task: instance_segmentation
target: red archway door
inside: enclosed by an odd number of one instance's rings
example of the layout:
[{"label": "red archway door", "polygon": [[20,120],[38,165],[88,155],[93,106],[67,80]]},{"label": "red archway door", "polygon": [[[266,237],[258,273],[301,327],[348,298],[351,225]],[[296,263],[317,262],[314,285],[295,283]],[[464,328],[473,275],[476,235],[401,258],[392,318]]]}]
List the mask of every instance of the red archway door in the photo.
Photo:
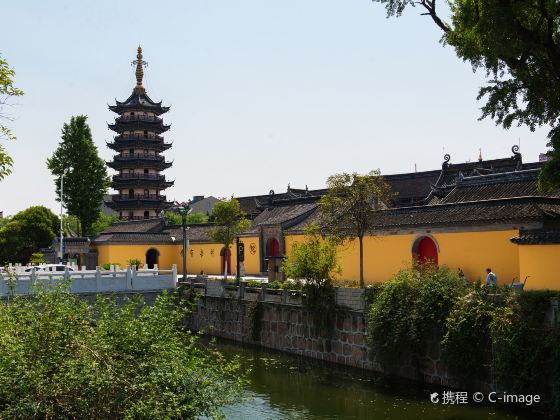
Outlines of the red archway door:
[{"label": "red archway door", "polygon": [[438,266],[438,255],[437,246],[433,240],[429,237],[423,237],[418,244],[417,253],[417,259],[419,263],[425,263],[430,262]]},{"label": "red archway door", "polygon": [[221,273],[222,275],[225,271],[225,266],[227,260],[227,273],[229,276],[232,272],[231,256],[231,252],[229,249],[223,248],[222,249],[220,253],[221,259]]},{"label": "red archway door", "polygon": [[279,241],[275,238],[270,238],[267,244],[267,256],[280,256],[280,246]]}]

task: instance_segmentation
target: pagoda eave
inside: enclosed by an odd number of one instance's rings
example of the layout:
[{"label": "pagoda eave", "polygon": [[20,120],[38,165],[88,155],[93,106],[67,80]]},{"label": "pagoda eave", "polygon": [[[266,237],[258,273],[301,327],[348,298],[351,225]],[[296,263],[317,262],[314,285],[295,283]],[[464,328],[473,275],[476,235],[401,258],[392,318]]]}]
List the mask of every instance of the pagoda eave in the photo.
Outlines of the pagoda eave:
[{"label": "pagoda eave", "polygon": [[112,189],[119,190],[137,187],[135,188],[156,188],[159,190],[163,190],[168,188],[174,185],[174,181],[169,181],[153,179],[144,179],[140,178],[136,179],[126,179],[118,178],[118,176],[113,176]]},{"label": "pagoda eave", "polygon": [[113,169],[118,170],[137,167],[140,167],[149,169],[162,170],[170,168],[172,166],[172,162],[155,161],[151,160],[133,159],[123,161],[125,160],[117,160],[106,162],[107,166]]},{"label": "pagoda eave", "polygon": [[118,152],[119,152],[133,148],[148,148],[155,151],[160,152],[166,151],[172,147],[172,143],[164,143],[163,141],[151,140],[120,140],[110,143],[106,143],[107,147]]}]

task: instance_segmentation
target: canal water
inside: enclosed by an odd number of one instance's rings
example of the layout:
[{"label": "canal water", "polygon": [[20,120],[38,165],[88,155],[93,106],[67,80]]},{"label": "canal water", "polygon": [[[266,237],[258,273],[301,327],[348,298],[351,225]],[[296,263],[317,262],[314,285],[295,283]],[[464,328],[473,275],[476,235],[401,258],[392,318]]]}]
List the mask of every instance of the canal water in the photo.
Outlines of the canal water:
[{"label": "canal water", "polygon": [[430,402],[430,393],[443,391],[443,390],[406,382],[388,384],[381,378],[356,370],[323,363],[250,346],[242,346],[233,342],[218,340],[216,346],[227,357],[239,356],[243,367],[251,369],[246,390],[246,400],[223,408],[226,419],[392,419],[508,419],[523,418],[513,414],[499,411],[494,407],[476,405],[472,400],[468,404],[454,405],[446,405]]}]

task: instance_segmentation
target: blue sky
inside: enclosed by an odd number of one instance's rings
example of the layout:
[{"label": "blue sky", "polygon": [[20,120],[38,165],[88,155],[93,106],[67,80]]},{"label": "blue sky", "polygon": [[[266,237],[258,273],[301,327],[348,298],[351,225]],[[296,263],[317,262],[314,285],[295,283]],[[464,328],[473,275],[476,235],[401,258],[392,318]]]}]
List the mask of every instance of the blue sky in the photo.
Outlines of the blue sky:
[{"label": "blue sky", "polygon": [[546,131],[517,128],[505,131],[490,120],[478,121],[480,103],[476,101],[477,89],[485,79],[456,57],[454,51],[439,44],[440,32],[418,9],[408,11],[401,19],[386,19],[384,7],[369,0],[261,0],[105,1],[21,1],[4,3],[0,53],[15,68],[17,85],[27,93],[7,110],[17,119],[10,125],[19,139],[6,145],[15,161],[14,173],[0,184],[0,209],[7,215],[40,203],[58,211],[53,182],[45,162],[59,143],[61,126],[76,114],[87,114],[101,157],[110,160],[112,153],[104,144],[113,137],[106,124],[115,118],[106,105],[127,98],[135,84],[131,63],[140,42],[149,65],[145,71],[145,85],[151,98],[172,106],[165,120],[173,125],[165,138],[174,145],[165,155],[175,163],[166,175],[177,182],[167,193],[169,199],[185,200],[193,195],[238,196],[285,190],[288,183],[297,188],[322,188],[328,175],[344,171],[366,172],[378,168],[385,174],[432,169],[440,167],[444,151],[452,155],[452,163],[477,159],[479,147],[486,159],[509,156],[511,146],[520,140],[524,160],[533,162],[546,148]]}]

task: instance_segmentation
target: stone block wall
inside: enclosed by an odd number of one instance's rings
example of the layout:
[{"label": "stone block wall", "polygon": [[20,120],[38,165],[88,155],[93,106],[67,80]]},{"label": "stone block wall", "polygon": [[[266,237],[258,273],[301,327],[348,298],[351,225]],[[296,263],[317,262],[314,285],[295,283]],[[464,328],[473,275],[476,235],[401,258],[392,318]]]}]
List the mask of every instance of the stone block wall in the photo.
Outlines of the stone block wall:
[{"label": "stone block wall", "polygon": [[[346,289],[337,291],[337,301],[341,308],[335,311],[330,320],[331,329],[317,322],[316,315],[304,306],[267,300],[242,299],[238,297],[200,296],[195,309],[187,321],[189,327],[195,330],[204,332],[210,335],[229,339],[242,343],[257,345],[289,353],[363,369],[384,372],[380,364],[370,358],[366,341],[366,317],[364,313],[364,300],[359,289]],[[428,343],[426,354],[420,357],[420,363],[414,363],[408,348],[404,349],[402,360],[398,370],[392,373],[398,376],[444,386],[456,386],[456,381],[448,374],[447,367],[443,361],[439,340],[434,340]],[[252,309],[251,305],[261,305],[261,318],[257,321],[251,318]],[[259,328],[257,335],[252,331],[255,327]]]}]

